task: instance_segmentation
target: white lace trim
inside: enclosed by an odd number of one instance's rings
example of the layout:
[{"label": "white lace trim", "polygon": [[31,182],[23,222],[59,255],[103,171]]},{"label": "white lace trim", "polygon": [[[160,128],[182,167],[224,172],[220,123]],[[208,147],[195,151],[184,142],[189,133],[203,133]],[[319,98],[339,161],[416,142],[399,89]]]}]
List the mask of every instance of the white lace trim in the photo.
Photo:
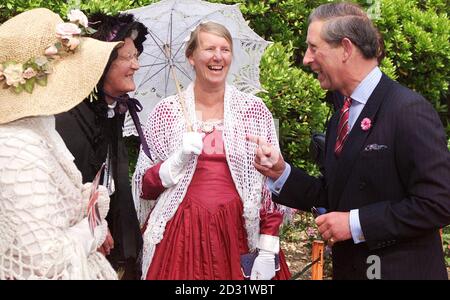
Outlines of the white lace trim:
[{"label": "white lace trim", "polygon": [[210,133],[214,131],[214,129],[218,130],[223,131],[224,127],[224,120],[222,119],[223,120],[205,121],[201,121],[197,120],[193,125],[193,130],[196,131],[201,131],[205,133]]}]

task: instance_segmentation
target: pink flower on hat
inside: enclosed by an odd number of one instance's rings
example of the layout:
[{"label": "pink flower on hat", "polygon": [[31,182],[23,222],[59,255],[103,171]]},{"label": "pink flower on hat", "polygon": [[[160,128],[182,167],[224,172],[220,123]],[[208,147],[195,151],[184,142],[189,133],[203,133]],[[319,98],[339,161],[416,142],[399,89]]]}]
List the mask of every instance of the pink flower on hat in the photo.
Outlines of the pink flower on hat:
[{"label": "pink flower on hat", "polygon": [[77,23],[81,25],[86,28],[87,26],[88,28],[88,19],[85,14],[78,9],[72,9],[68,14],[68,19],[73,23]]},{"label": "pink flower on hat", "polygon": [[52,56],[57,54],[58,52],[58,48],[57,50],[56,46],[52,45],[50,46],[45,50],[44,54],[47,56]]},{"label": "pink flower on hat", "polygon": [[76,38],[73,37],[68,39],[66,44],[65,44],[69,49],[73,51],[74,50],[77,48],[80,43],[80,40]]},{"label": "pink flower on hat", "polygon": [[25,79],[29,79],[36,76],[37,74],[37,73],[33,68],[29,67],[23,72],[23,78]]},{"label": "pink flower on hat", "polygon": [[371,120],[368,118],[364,118],[361,122],[361,127],[363,131],[366,131],[370,129],[372,125]]},{"label": "pink flower on hat", "polygon": [[72,23],[61,23],[56,26],[56,34],[58,38],[65,39],[70,39],[73,35],[77,35],[81,34],[81,29],[76,24]]}]

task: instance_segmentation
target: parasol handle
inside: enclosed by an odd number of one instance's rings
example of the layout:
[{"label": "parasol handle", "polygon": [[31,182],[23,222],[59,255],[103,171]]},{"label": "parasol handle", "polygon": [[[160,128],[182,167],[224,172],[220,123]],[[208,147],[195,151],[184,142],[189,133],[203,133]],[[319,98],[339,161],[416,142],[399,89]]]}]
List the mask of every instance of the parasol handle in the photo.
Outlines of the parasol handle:
[{"label": "parasol handle", "polygon": [[182,107],[182,109],[186,122],[188,132],[192,132],[193,131],[192,126],[188,117],[185,104],[184,98],[182,94],[179,82],[176,76],[176,73],[172,65],[171,67],[172,75],[173,75],[177,90],[178,95],[180,99],[180,103]]},{"label": "parasol handle", "polygon": [[[170,63],[170,67],[172,74],[173,78],[175,82],[176,87],[178,96],[179,96],[180,102],[182,108],[183,114],[185,118],[188,132],[192,132],[193,131],[191,122],[190,121],[187,114],[184,98],[182,94],[180,84],[177,78],[175,70],[173,65],[171,64]],[[164,46],[166,58],[170,61],[170,48],[166,43]]]}]

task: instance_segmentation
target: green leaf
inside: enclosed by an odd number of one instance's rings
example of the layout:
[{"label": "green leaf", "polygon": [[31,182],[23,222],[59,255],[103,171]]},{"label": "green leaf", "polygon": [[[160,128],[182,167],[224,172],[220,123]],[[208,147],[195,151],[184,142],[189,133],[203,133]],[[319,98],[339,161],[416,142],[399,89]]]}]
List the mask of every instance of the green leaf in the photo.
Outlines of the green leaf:
[{"label": "green leaf", "polygon": [[53,45],[57,48],[58,52],[62,49],[63,49],[62,43],[60,42],[58,42]]},{"label": "green leaf", "polygon": [[96,32],[98,31],[90,27],[88,27],[84,29],[85,33],[89,35],[91,35],[95,33]]},{"label": "green leaf", "polygon": [[20,85],[16,87],[13,87],[13,91],[18,94],[20,94],[23,90],[23,85]]},{"label": "green leaf", "polygon": [[30,95],[33,91],[36,80],[34,76],[33,78],[31,78],[25,81],[27,82],[23,85],[23,86],[26,92],[30,93]]},{"label": "green leaf", "polygon": [[36,78],[36,83],[42,86],[46,86],[47,84],[47,75],[44,75],[38,78]]}]

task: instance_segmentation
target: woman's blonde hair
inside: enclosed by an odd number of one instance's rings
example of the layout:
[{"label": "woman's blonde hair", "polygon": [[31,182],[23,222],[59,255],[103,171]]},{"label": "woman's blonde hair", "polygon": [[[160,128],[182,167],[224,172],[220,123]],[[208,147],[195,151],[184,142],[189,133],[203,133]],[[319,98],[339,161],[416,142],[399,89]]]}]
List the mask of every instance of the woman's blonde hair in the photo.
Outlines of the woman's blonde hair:
[{"label": "woman's blonde hair", "polygon": [[226,27],[220,24],[210,21],[204,23],[200,23],[191,33],[190,38],[186,45],[185,56],[189,58],[193,53],[198,46],[199,33],[204,32],[213,34],[223,38],[229,43],[232,51],[233,47],[233,43],[232,38],[230,33]]}]

